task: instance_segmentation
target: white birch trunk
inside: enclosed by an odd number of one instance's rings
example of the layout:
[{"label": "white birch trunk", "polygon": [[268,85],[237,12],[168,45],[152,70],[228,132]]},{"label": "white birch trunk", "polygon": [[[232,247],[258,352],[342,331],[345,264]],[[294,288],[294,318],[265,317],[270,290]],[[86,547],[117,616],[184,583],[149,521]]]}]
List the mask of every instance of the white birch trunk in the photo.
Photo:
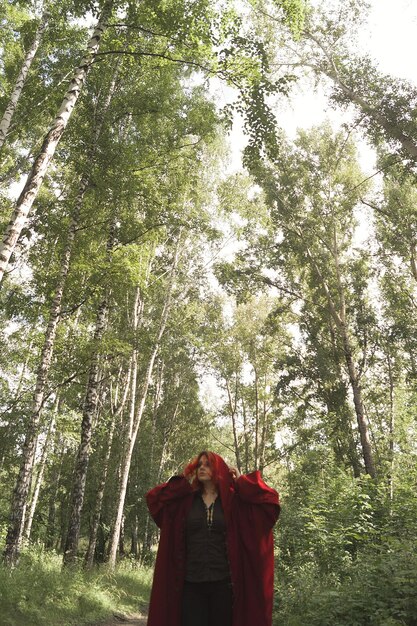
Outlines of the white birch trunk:
[{"label": "white birch trunk", "polygon": [[31,46],[27,52],[18,75],[8,104],[5,110],[2,118],[0,122],[0,150],[1,150],[5,142],[12,120],[14,114],[24,86],[32,63],[39,47],[45,30],[47,26],[48,18],[48,12],[45,10]]},{"label": "white birch trunk", "polygon": [[243,398],[241,398],[242,408],[243,425],[244,431],[245,456],[245,473],[248,473],[249,469],[249,448],[250,446],[249,441],[248,422],[246,408]]},{"label": "white birch trunk", "polygon": [[234,445],[236,461],[238,471],[241,472],[242,468],[237,431],[236,416],[238,404],[238,374],[236,371],[235,387],[234,398],[232,398],[232,394],[229,383],[228,379],[225,378],[225,382],[228,398],[229,407],[231,416]]},{"label": "white birch trunk", "polygon": [[[156,485],[161,482],[164,469],[167,458],[168,451],[171,438],[176,422],[180,407],[182,396],[185,386],[183,386],[173,413],[169,420],[169,423],[164,431],[163,447],[160,456],[158,470],[156,476]],[[145,531],[142,545],[141,562],[145,564],[146,558],[150,551],[154,534],[154,525],[150,526],[150,516],[147,514],[145,524]]]},{"label": "white birch trunk", "polygon": [[[90,173],[85,173],[81,179],[72,215],[66,243],[61,262],[60,271],[54,297],[49,314],[49,318],[37,373],[34,397],[29,424],[24,443],[21,466],[15,487],[12,505],[12,519],[8,531],[5,554],[6,559],[12,561],[18,556],[20,538],[22,534],[24,521],[24,510],[27,504],[29,489],[33,467],[38,431],[53,354],[57,330],[61,315],[63,295],[69,270],[74,242],[79,222],[82,205],[90,180]],[[92,143],[89,151],[91,159],[94,156],[104,123],[105,115],[110,105],[115,89],[117,74],[117,67],[104,105],[100,121],[95,130]]]},{"label": "white birch trunk", "polygon": [[268,409],[266,400],[267,378],[265,374],[263,383],[264,389],[264,397],[262,405],[262,419],[261,438],[260,443],[259,464],[259,468],[261,472],[263,472],[265,461],[266,436],[267,432],[267,423],[269,410]]},{"label": "white birch trunk", "polygon": [[53,414],[49,425],[44,444],[41,457],[38,466],[38,472],[36,477],[34,490],[33,492],[28,514],[25,521],[25,526],[23,534],[23,539],[26,545],[30,540],[32,524],[38,501],[41,487],[43,482],[43,477],[45,469],[49,451],[51,438],[55,427],[56,417],[59,407],[59,398],[57,398],[55,405]]},{"label": "white birch trunk", "polygon": [[171,272],[171,276],[164,305],[161,316],[157,337],[156,336],[154,347],[149,360],[140,395],[140,401],[135,416],[132,433],[128,440],[125,454],[122,460],[120,484],[116,517],[113,527],[110,542],[108,562],[110,567],[114,568],[116,563],[117,549],[118,548],[128,481],[132,456],[138,432],[145,406],[148,390],[151,380],[154,364],[167,323],[171,305],[171,299],[179,253],[179,243],[178,243]]},{"label": "white birch trunk", "polygon": [[177,403],[173,413],[170,418],[168,426],[164,430],[164,436],[163,443],[157,475],[156,484],[159,484],[161,481],[162,473],[164,469],[167,458],[171,436],[174,430],[175,425],[180,406],[183,389],[182,389]]},{"label": "white birch trunk", "polygon": [[45,137],[39,154],[35,160],[24,187],[17,201],[16,206],[5,232],[0,248],[0,282],[8,266],[9,261],[32,206],[36,198],[52,158],[73,111],[88,73],[99,49],[100,41],[107,21],[112,9],[113,0],[107,0],[104,6],[102,14],[90,40],[87,46],[87,50],[80,64],[76,69],[57,115],[50,129]]},{"label": "white birch trunk", "polygon": [[389,410],[389,471],[388,475],[389,489],[390,507],[389,512],[391,517],[393,513],[393,509],[392,507],[394,499],[394,481],[395,459],[395,419],[394,396],[394,376],[393,374],[391,356],[388,351],[387,359],[389,382],[389,399],[390,397]]},{"label": "white birch trunk", "polygon": [[54,445],[54,451],[57,456],[60,452],[60,461],[57,468],[54,472],[54,480],[49,498],[48,517],[45,536],[45,548],[53,548],[55,536],[56,508],[60,483],[64,460],[64,448],[62,440],[62,435],[58,433]]},{"label": "white birch trunk", "polygon": [[258,376],[257,367],[253,365],[255,377],[254,385],[255,387],[255,431],[254,454],[254,465],[255,469],[259,469],[259,399],[258,380]]},{"label": "white birch trunk", "polygon": [[106,445],[104,457],[101,464],[101,476],[96,498],[95,506],[91,524],[89,543],[85,559],[85,563],[87,568],[91,569],[94,563],[94,558],[97,540],[97,536],[101,518],[102,505],[104,497],[113,440],[117,418],[122,414],[127,400],[130,385],[130,381],[132,374],[132,365],[130,364],[125,382],[125,386],[122,398],[116,409],[112,413],[110,428],[106,442],[102,445]]},{"label": "white birch trunk", "polygon": [[[97,347],[101,340],[106,329],[109,293],[107,293],[98,308],[94,336],[94,346],[90,366],[81,427],[81,440],[79,446],[75,468],[67,534],[64,552],[63,565],[70,565],[75,562],[77,555],[82,512],[90,453],[90,446],[93,429],[94,418],[97,406],[97,402],[100,368],[99,352]],[[115,238],[116,220],[114,219],[111,225],[107,246],[107,253],[109,260]]]},{"label": "white birch trunk", "polygon": [[[64,566],[75,562],[77,555],[82,509],[83,505],[87,472],[90,453],[90,445],[93,427],[93,419],[97,404],[97,390],[99,382],[99,355],[94,347],[94,353],[91,361],[86,395],[84,405],[81,429],[81,439],[78,451],[74,477],[67,536],[64,554]],[[97,314],[94,342],[96,344],[101,340],[106,326],[107,310],[107,299],[100,304]]]}]

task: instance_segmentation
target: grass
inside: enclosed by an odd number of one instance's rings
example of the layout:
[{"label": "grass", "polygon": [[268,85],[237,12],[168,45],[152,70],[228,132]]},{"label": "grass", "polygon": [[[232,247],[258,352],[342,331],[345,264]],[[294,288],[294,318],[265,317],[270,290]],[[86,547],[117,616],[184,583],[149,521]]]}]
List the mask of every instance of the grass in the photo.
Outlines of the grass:
[{"label": "grass", "polygon": [[108,619],[114,613],[137,613],[145,608],[148,600],[153,570],[138,567],[134,562],[128,561],[121,563],[113,573],[103,566],[87,572],[80,568],[62,569],[62,557],[54,553],[40,551],[32,549],[22,555],[18,566],[11,570],[0,564],[0,621],[2,626],[79,626],[93,624]]}]

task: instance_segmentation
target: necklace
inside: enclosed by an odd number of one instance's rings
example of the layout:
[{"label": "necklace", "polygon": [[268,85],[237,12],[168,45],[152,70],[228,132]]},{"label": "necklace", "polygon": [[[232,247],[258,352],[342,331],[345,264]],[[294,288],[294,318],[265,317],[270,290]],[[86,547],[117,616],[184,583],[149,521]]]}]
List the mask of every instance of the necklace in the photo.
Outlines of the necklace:
[{"label": "necklace", "polygon": [[[201,496],[206,512],[208,530],[209,529],[210,531],[213,525],[214,505],[218,495],[217,492],[212,491],[214,492],[207,494],[202,493]],[[209,503],[211,504],[206,504],[206,502],[204,498],[204,495],[213,496],[215,496],[213,500]]]},{"label": "necklace", "polygon": [[214,505],[215,501],[213,501],[208,508],[206,505],[207,523],[208,529],[211,530],[213,523]]}]

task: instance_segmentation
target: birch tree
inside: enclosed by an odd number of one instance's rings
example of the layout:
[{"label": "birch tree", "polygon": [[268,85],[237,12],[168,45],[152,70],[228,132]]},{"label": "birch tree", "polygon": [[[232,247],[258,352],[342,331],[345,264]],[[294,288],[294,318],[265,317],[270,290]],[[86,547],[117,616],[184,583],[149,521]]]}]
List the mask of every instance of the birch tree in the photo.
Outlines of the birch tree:
[{"label": "birch tree", "polygon": [[[49,313],[49,317],[39,361],[32,410],[29,420],[23,451],[21,466],[16,485],[12,505],[13,521],[8,533],[6,552],[13,549],[11,545],[19,544],[23,526],[25,522],[24,515],[34,460],[40,420],[46,392],[49,372],[52,362],[55,341],[58,325],[61,315],[64,290],[70,266],[71,257],[76,233],[79,225],[80,215],[84,197],[90,182],[90,173],[86,171],[81,178],[73,209],[66,242],[63,252],[59,273],[54,295]],[[93,161],[104,122],[115,88],[116,73],[115,74],[96,127],[93,132],[92,142],[89,148],[89,156]],[[32,501],[36,503],[36,498]]]},{"label": "birch tree", "polygon": [[287,66],[311,71],[327,88],[330,80],[331,89],[329,94],[331,101],[337,104],[341,109],[354,111],[354,127],[362,127],[367,136],[376,147],[383,147],[391,157],[391,164],[397,163],[404,159],[415,170],[417,155],[417,127],[414,112],[417,101],[417,90],[411,82],[391,76],[380,71],[371,57],[357,54],[358,33],[365,26],[369,11],[369,5],[364,0],[355,0],[351,2],[320,3],[306,15],[300,38],[296,44],[288,40],[283,44],[288,50]]},{"label": "birch tree", "polygon": [[16,203],[15,208],[0,245],[0,280],[2,280],[20,233],[27,220],[28,215],[36,198],[57,146],[68,123],[81,92],[88,73],[99,49],[102,36],[107,22],[110,17],[113,6],[113,0],[106,0],[100,18],[87,45],[86,52],[75,71],[62,102],[61,106],[51,127],[45,137],[39,154],[33,164],[23,189]]},{"label": "birch tree", "polygon": [[[349,278],[349,249],[354,230],[354,208],[360,197],[356,184],[363,179],[354,158],[354,148],[339,135],[334,139],[328,126],[321,129],[301,133],[294,149],[287,151],[283,142],[278,166],[262,165],[255,171],[257,179],[263,187],[271,218],[269,234],[258,239],[258,246],[250,247],[246,255],[254,254],[255,260],[251,270],[247,268],[245,272],[258,280],[258,284],[274,286],[283,293],[312,302],[328,316],[328,333],[335,333],[338,348],[343,356],[344,374],[348,377],[366,472],[375,478],[376,470],[367,415],[365,411],[361,381],[362,364],[366,358],[367,342],[355,331],[352,304],[354,285]],[[269,259],[267,267],[275,273],[275,277],[266,276],[261,254]],[[361,306],[367,308],[365,291]],[[373,313],[368,309],[371,319]]]},{"label": "birch tree", "polygon": [[[69,565],[75,561],[77,553],[82,511],[87,473],[90,455],[90,444],[93,431],[93,426],[97,405],[98,388],[100,371],[100,344],[107,326],[107,322],[110,292],[104,295],[98,306],[93,339],[93,345],[83,412],[81,428],[81,438],[74,473],[74,484],[72,493],[67,536],[64,554],[64,564]],[[107,257],[110,264],[112,250],[115,244],[116,230],[116,224],[113,218],[107,243]]]},{"label": "birch tree", "polygon": [[287,312],[275,316],[275,326],[273,331],[269,324],[269,316],[274,316],[275,301],[262,293],[255,295],[248,295],[244,302],[234,303],[232,321],[228,322],[213,311],[210,315],[210,326],[204,346],[207,351],[207,358],[224,392],[225,401],[221,411],[222,416],[230,420],[236,464],[241,471],[261,470],[277,456],[273,432],[278,428],[280,411],[279,407],[274,400],[274,391],[279,378],[281,360],[290,343],[290,339],[286,328]]},{"label": "birch tree", "polygon": [[[103,445],[104,451],[104,455],[101,460],[100,467],[101,475],[94,505],[90,528],[89,543],[85,558],[86,568],[92,568],[94,561],[98,530],[100,525],[105,488],[106,487],[113,441],[115,429],[124,410],[128,396],[132,374],[132,367],[130,366],[127,373],[125,381],[123,379],[124,389],[123,393],[118,387],[115,392],[115,398],[111,400],[111,411],[110,422]],[[135,302],[136,307],[139,303]],[[119,392],[121,397],[119,398]]]},{"label": "birch tree", "polygon": [[181,244],[179,239],[175,250],[163,304],[158,325],[146,368],[143,379],[139,388],[139,393],[136,401],[136,394],[132,396],[132,401],[135,397],[135,403],[131,405],[131,411],[128,424],[127,435],[124,452],[121,463],[121,473],[116,512],[116,516],[114,522],[110,542],[108,563],[111,567],[115,566],[121,528],[127,486],[133,452],[142,418],[153,371],[154,365],[166,327],[171,307],[172,294],[175,284],[175,276],[181,248]]},{"label": "birch tree", "polygon": [[2,117],[0,121],[0,152],[5,142],[12,120],[29,72],[31,66],[40,44],[44,33],[48,25],[48,9],[47,5],[43,7],[43,12],[39,24],[32,42],[25,55],[23,62],[11,93],[10,98]]}]

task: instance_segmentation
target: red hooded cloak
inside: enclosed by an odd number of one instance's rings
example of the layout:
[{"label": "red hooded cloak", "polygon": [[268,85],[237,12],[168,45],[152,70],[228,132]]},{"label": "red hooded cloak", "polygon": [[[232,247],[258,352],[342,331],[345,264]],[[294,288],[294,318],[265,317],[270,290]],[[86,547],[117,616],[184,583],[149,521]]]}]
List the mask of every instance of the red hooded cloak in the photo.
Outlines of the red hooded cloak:
[{"label": "red hooded cloak", "polygon": [[[274,562],[272,529],[278,517],[280,509],[278,493],[264,483],[258,470],[233,480],[228,467],[222,458],[216,454],[218,462],[219,494],[226,519],[226,541],[233,592],[233,626],[272,626],[272,616]],[[181,602],[185,571],[185,522],[195,493],[187,479],[182,476],[175,476],[166,483],[157,486],[147,493],[146,497],[149,510],[155,522],[161,530],[149,610],[148,626],[181,626]]]}]

